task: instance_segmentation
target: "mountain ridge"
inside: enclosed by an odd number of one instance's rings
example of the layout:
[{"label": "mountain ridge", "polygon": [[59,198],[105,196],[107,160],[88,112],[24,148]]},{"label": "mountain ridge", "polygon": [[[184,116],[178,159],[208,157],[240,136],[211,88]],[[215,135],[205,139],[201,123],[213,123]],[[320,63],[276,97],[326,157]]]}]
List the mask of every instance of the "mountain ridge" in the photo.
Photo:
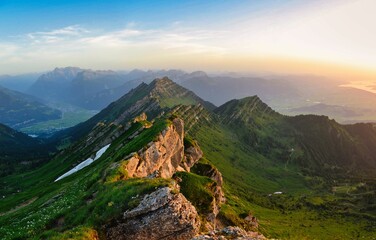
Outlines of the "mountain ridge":
[{"label": "mountain ridge", "polygon": [[[244,229],[243,236],[254,236],[259,239],[265,239],[259,232],[270,238],[311,238],[330,239],[334,237],[349,239],[356,234],[369,240],[376,229],[371,226],[376,217],[373,213],[375,183],[372,179],[373,150],[365,143],[370,139],[376,140],[376,130],[368,131],[372,124],[343,126],[326,117],[310,115],[293,117],[285,116],[274,111],[257,96],[231,101],[211,110],[205,107],[206,102],[189,91],[167,78],[153,80],[150,84],[142,83],[87,121],[56,135],[55,139],[61,149],[50,161],[34,171],[5,178],[0,194],[6,195],[6,199],[0,199],[0,232],[10,239],[24,237],[27,232],[38,238],[73,236],[89,233],[97,238],[123,239],[127,236],[140,236],[155,239],[166,236],[166,231],[171,232],[170,239],[183,233],[182,239],[188,239],[200,233],[223,234],[215,229],[236,225]],[[55,180],[89,159],[94,159],[93,154],[101,150],[104,146],[109,146],[101,156],[91,164],[56,182]],[[166,223],[151,233],[143,230],[139,226],[149,227],[161,222]],[[30,204],[14,212],[10,211],[14,205],[22,205],[26,202]],[[356,171],[354,163],[358,163],[360,171]],[[24,181],[14,181],[21,176]],[[194,224],[186,219],[195,219]],[[24,226],[27,221],[34,224]],[[370,175],[365,175],[367,168]]]},{"label": "mountain ridge", "polygon": [[0,122],[14,128],[20,128],[32,123],[60,118],[62,113],[58,110],[50,108],[44,104],[36,98],[19,92],[4,88],[0,86]]},{"label": "mountain ridge", "polygon": [[[215,106],[203,100],[195,95],[194,93],[179,86],[167,78],[153,80],[150,84],[142,83],[124,95],[116,101],[110,104],[99,113],[92,118],[85,122],[80,124],[76,127],[64,131],[56,134],[55,139],[70,132],[76,132],[74,139],[76,139],[83,135],[86,133],[100,121],[113,121],[117,123],[128,122],[131,118],[135,117],[144,112],[149,116],[153,118],[162,113],[164,108],[172,107],[173,105],[184,104],[200,103],[212,109]],[[171,93],[180,95],[176,98],[171,98]]]}]

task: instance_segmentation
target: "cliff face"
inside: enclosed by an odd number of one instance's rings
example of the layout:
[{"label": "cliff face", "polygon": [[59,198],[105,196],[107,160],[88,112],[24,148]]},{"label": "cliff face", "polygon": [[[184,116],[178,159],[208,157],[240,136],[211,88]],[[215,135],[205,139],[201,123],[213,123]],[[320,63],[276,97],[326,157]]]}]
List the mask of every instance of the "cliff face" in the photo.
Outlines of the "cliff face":
[{"label": "cliff face", "polygon": [[195,207],[180,193],[176,193],[177,189],[173,189],[166,187],[157,190],[150,194],[146,195],[137,207],[124,213],[123,217],[105,227],[106,235],[107,239],[115,239],[117,240],[128,239],[140,240],[147,239],[151,240],[156,239],[176,240],[174,239],[190,239],[196,235],[199,231],[200,225],[200,221]]},{"label": "cliff face", "polygon": [[126,167],[128,173],[128,177],[157,177],[168,178],[172,177],[175,172],[180,171],[189,171],[192,166],[202,157],[202,151],[197,147],[191,147],[185,150],[184,145],[184,122],[180,119],[177,118],[172,121],[172,124],[165,129],[158,137],[156,141],[150,142],[146,147],[146,149],[142,149],[129,158]]}]

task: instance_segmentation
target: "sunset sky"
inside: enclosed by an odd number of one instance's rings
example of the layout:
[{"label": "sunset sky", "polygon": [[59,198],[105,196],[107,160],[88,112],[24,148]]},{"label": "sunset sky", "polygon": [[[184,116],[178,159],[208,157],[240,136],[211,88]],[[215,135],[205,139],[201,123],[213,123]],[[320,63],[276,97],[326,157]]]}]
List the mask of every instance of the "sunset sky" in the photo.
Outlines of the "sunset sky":
[{"label": "sunset sky", "polygon": [[297,74],[308,73],[331,76],[354,81],[376,81],[376,1],[370,0],[282,1],[284,0],[236,1],[108,1],[95,0],[73,1],[63,0],[37,1],[3,0],[0,4],[0,74],[14,74],[49,70],[54,67],[75,66],[86,68],[123,70],[135,68],[147,69],[168,68],[180,68],[188,70],[227,71],[238,71]]}]

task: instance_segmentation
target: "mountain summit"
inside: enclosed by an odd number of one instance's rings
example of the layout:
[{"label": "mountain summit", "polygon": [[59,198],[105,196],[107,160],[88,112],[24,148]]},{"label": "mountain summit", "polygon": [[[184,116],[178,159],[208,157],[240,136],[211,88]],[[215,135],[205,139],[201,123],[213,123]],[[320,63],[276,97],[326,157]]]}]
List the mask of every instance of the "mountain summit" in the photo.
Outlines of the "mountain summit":
[{"label": "mountain summit", "polygon": [[216,107],[212,104],[205,101],[197,96],[192,92],[182,87],[166,77],[154,80],[149,84],[143,83],[131,90],[116,101],[112,103],[92,118],[77,126],[57,134],[56,138],[60,138],[62,135],[72,137],[76,139],[89,132],[91,128],[95,126],[99,122],[111,122],[122,123],[126,122],[142,113],[146,113],[149,117],[153,118],[163,113],[169,109],[180,104],[185,105],[200,104],[211,110]]}]

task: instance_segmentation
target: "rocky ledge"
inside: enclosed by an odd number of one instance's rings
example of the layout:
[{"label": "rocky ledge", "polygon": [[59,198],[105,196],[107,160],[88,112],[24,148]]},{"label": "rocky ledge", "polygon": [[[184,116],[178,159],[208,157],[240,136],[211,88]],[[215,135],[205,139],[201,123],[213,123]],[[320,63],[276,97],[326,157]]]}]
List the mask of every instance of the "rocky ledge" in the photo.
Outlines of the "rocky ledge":
[{"label": "rocky ledge", "polygon": [[176,239],[190,239],[199,233],[200,223],[198,214],[194,206],[180,193],[178,189],[172,189],[168,187],[164,187],[150,194],[144,196],[139,205],[135,208],[129,211],[125,212],[121,218],[104,227],[107,239],[121,240],[125,239],[142,240],[146,239],[150,240],[159,239],[171,240]]},{"label": "rocky ledge", "polygon": [[156,141],[151,142],[143,149],[129,156],[126,168],[129,177],[154,177],[171,178],[176,171],[189,171],[192,166],[201,158],[203,153],[199,147],[190,147],[185,150],[184,143],[184,121],[176,117],[169,126],[158,136]]}]

